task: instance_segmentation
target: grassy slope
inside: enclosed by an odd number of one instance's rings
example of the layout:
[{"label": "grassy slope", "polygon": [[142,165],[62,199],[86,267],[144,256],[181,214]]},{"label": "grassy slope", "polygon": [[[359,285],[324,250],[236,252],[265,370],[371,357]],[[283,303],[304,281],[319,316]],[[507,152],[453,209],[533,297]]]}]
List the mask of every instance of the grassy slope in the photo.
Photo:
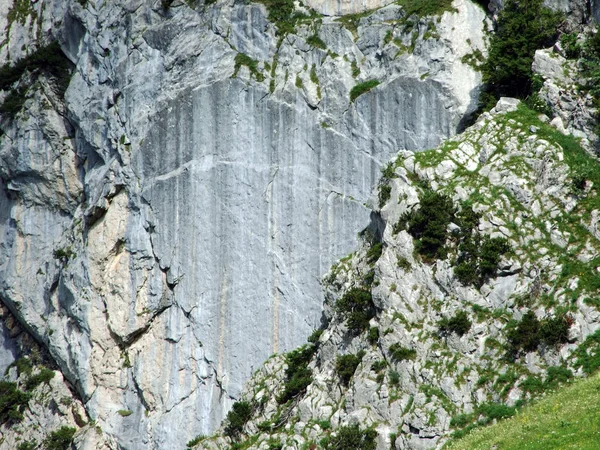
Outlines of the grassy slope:
[{"label": "grassy slope", "polygon": [[578,381],[560,390],[525,408],[517,415],[491,426],[474,431],[462,439],[451,443],[447,448],[454,450],[470,449],[527,450],[571,449],[586,450],[596,450],[600,448],[600,373],[590,378]]}]

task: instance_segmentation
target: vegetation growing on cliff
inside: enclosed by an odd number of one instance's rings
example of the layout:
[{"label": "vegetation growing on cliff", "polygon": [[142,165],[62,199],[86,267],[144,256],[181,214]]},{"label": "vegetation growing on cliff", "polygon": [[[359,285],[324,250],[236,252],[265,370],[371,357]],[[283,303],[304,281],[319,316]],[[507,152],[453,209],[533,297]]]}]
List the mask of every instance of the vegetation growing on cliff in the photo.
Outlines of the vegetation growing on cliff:
[{"label": "vegetation growing on cliff", "polygon": [[508,0],[498,17],[496,33],[491,35],[488,59],[481,67],[491,95],[490,108],[500,96],[526,98],[532,91],[532,72],[531,68],[535,50],[553,45],[558,35],[558,26],[562,19],[562,15],[543,6],[543,0]]}]

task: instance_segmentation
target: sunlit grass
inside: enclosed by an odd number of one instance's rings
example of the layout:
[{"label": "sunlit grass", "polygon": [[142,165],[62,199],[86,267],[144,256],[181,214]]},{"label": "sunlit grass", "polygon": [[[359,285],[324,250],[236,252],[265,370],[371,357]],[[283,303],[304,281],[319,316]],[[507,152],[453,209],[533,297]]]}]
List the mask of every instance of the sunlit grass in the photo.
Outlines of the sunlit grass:
[{"label": "sunlit grass", "polygon": [[462,439],[450,443],[446,448],[456,450],[491,450],[538,450],[561,449],[596,450],[600,448],[600,373],[588,379],[578,381],[556,392],[525,408],[517,415],[509,419],[503,420],[494,425],[475,430]]}]

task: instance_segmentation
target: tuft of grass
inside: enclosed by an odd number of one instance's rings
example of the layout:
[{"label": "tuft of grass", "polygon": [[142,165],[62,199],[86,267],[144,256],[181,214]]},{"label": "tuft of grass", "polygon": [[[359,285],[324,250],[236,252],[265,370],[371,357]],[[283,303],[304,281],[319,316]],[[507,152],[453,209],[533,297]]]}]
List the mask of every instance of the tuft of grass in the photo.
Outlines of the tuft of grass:
[{"label": "tuft of grass", "polygon": [[434,16],[438,16],[447,11],[450,12],[458,12],[458,10],[452,6],[452,0],[398,0],[397,3],[404,8],[406,18],[415,15],[419,17]]},{"label": "tuft of grass", "polygon": [[360,96],[368,92],[379,85],[381,83],[377,80],[368,80],[370,81],[363,82],[356,85],[351,89],[350,94],[350,101],[353,102]]},{"label": "tuft of grass", "polygon": [[464,449],[477,450],[481,449],[500,448],[504,450],[518,450],[522,449],[535,450],[558,449],[597,449],[600,435],[600,408],[597,401],[600,390],[600,374],[590,378],[576,382],[523,409],[512,418],[501,421],[494,425],[473,431],[461,439],[450,442],[447,448],[453,450]]},{"label": "tuft of grass", "polygon": [[234,79],[237,75],[241,66],[245,66],[249,69],[251,76],[254,76],[257,81],[260,82],[264,81],[264,74],[258,70],[258,62],[247,55],[242,53],[238,53],[235,58],[234,72],[232,76]]}]

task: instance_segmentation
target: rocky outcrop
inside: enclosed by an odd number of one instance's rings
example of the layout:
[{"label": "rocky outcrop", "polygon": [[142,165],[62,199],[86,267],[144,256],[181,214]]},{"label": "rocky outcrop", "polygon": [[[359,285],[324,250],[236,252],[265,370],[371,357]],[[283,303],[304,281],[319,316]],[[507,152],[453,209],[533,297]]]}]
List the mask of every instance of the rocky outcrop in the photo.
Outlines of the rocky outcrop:
[{"label": "rocky outcrop", "polygon": [[[0,49],[1,61],[15,63],[56,38],[75,69],[63,99],[51,75],[33,70],[22,72],[21,80],[2,93],[1,101],[19,87],[27,86],[23,107],[13,120],[3,116],[0,140],[0,298],[50,354],[80,396],[88,413],[107,437],[126,449],[179,448],[193,436],[213,430],[249,375],[274,351],[286,351],[298,345],[320,323],[322,303],[320,278],[333,261],[353,248],[370,212],[364,205],[384,163],[400,149],[416,151],[432,147],[461,128],[461,119],[475,108],[481,75],[460,60],[467,54],[484,48],[485,14],[468,1],[455,1],[456,12],[446,12],[438,19],[406,19],[400,6],[390,5],[348,23],[317,15],[295,23],[295,32],[279,35],[262,4],[137,1],[118,2],[54,0],[35,3],[1,0],[0,25],[6,38]],[[350,89],[372,79],[380,85],[350,101]]]},{"label": "rocky outcrop", "polygon": [[[597,189],[591,182],[599,172],[593,168],[580,184],[580,169],[598,164],[572,138],[566,139],[513,99],[503,99],[461,135],[446,141],[437,149],[420,153],[404,151],[390,165],[374,199],[376,220],[363,234],[365,242],[358,251],[339,261],[325,279],[327,326],[311,337],[307,366],[311,382],[288,401],[281,395],[289,382],[287,368],[298,363],[298,356],[273,356],[250,381],[242,398],[252,406],[252,417],[236,434],[226,427],[218,437],[199,439],[198,448],[229,448],[232,437],[250,448],[266,448],[271,445],[283,448],[324,448],[349,425],[376,430],[376,447],[381,450],[391,448],[423,449],[440,448],[451,430],[492,419],[502,406],[504,413],[558,380],[588,371],[581,355],[596,355],[600,315],[592,298],[597,292],[596,260],[600,243],[595,232]],[[407,223],[414,212],[424,207],[422,199],[431,191],[448,196],[460,211],[448,226],[445,251],[438,257],[423,256],[421,243]],[[460,261],[468,250],[461,244],[466,232],[469,239],[503,239],[511,249],[500,259],[493,276],[483,279],[480,285],[460,277]],[[560,339],[544,337],[527,348],[521,347],[514,331],[527,319],[547,330],[565,313]],[[357,290],[371,294],[374,310],[364,303],[347,304]],[[347,315],[361,310],[370,321],[357,331],[358,316]],[[478,266],[476,251],[467,261],[467,271]]]}]

